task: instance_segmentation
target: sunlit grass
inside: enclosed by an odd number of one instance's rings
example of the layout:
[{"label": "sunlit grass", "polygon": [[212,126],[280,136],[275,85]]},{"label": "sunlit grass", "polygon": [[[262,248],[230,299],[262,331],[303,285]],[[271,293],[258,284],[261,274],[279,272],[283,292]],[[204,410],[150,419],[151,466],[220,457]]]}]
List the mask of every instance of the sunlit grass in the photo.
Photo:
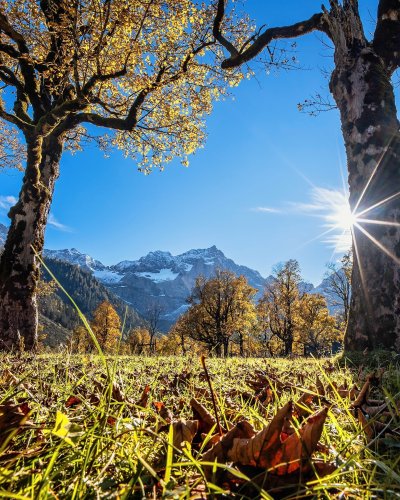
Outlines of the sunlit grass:
[{"label": "sunlit grass", "polygon": [[[71,355],[67,353],[51,355],[13,357],[5,355],[1,356],[1,401],[28,402],[34,427],[14,437],[13,445],[2,450],[0,461],[0,496],[8,498],[114,498],[151,497],[190,498],[199,492],[221,494],[223,487],[208,483],[204,476],[200,452],[187,446],[182,452],[171,448],[171,432],[157,432],[166,422],[155,412],[152,402],[161,401],[178,417],[191,418],[190,399],[194,396],[212,412],[212,406],[199,360],[188,358],[172,358],[107,357],[111,379],[107,377],[104,360],[98,356]],[[298,400],[304,389],[315,390],[315,373],[319,376],[325,387],[347,383],[350,387],[358,377],[358,369],[336,365],[333,371],[324,369],[329,366],[325,360],[300,359],[296,360],[247,359],[208,359],[207,363],[216,393],[222,426],[226,426],[245,418],[258,430],[267,424],[279,408],[289,399]],[[292,489],[280,493],[294,499],[305,496],[336,497],[343,491],[351,498],[391,498],[400,494],[399,458],[393,449],[381,449],[373,444],[367,448],[363,431],[350,408],[350,400],[332,391],[329,396],[331,407],[321,440],[329,450],[329,460],[336,462],[337,470],[331,475],[303,485],[294,494]],[[239,395],[227,395],[252,392],[246,381],[253,378],[257,369],[274,375],[287,388],[274,387],[275,401],[265,406]],[[52,432],[57,411],[65,415],[78,431],[74,446]],[[398,401],[399,376],[395,366],[385,372],[383,390]],[[146,385],[150,385],[150,398],[146,409],[136,406]],[[119,402],[112,398],[113,382],[117,382],[126,400]],[[70,396],[79,397],[83,403],[68,408],[64,405]],[[260,497],[269,498],[268,493],[259,491]],[[10,380],[7,369],[16,377]]]}]

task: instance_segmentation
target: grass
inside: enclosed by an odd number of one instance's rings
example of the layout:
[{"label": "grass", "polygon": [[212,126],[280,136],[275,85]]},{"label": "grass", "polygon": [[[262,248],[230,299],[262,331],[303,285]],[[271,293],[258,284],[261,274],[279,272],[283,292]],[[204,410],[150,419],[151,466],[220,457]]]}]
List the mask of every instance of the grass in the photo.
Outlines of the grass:
[{"label": "grass", "polygon": [[[332,387],[327,398],[316,398],[312,408],[304,411],[314,411],[329,403],[330,409],[320,440],[325,448],[314,456],[335,464],[336,470],[325,477],[299,481],[295,488],[281,485],[273,490],[263,490],[252,476],[253,490],[243,487],[235,492],[225,483],[205,477],[206,464],[202,463],[201,445],[185,445],[181,451],[174,447],[172,428],[154,403],[162,402],[175,418],[193,419],[189,400],[194,397],[213,413],[209,389],[199,358],[156,358],[79,356],[66,352],[62,354],[1,356],[0,361],[0,465],[0,498],[33,499],[62,498],[197,498],[217,496],[228,498],[392,498],[400,497],[399,441],[396,434],[384,432],[373,437],[369,443],[348,398],[339,395],[337,388],[345,383],[350,388],[355,382],[360,386],[367,375],[368,368],[361,369],[350,361],[303,359],[292,360],[250,359],[207,359],[207,365],[215,392],[221,425],[226,428],[246,418],[256,430],[262,429],[288,400],[297,401],[307,389],[315,393],[316,372],[325,388]],[[389,398],[391,416],[386,429],[397,429],[399,416],[397,410],[400,378],[396,363],[388,364],[380,385],[372,389],[371,398]],[[272,402],[261,404],[254,396],[253,384],[259,377],[258,370],[271,378]],[[246,485],[246,472],[228,463],[218,466],[230,470],[240,484]],[[147,385],[150,389],[146,397],[143,392]],[[6,403],[15,405],[12,412]]]}]

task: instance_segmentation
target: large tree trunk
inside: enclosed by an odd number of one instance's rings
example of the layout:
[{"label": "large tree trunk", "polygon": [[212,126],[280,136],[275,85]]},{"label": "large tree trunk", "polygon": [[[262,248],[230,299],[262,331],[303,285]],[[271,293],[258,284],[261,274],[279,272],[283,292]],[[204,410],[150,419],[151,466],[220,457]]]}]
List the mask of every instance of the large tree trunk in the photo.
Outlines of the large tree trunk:
[{"label": "large tree trunk", "polygon": [[59,163],[62,152],[62,140],[50,137],[44,139],[35,137],[28,140],[26,169],[22,187],[17,204],[9,212],[11,223],[4,249],[0,262],[0,348],[10,350],[18,347],[19,339],[23,340],[25,349],[34,349],[37,342],[37,334],[38,318],[36,294],[37,284],[39,276],[40,264],[33,249],[40,255],[43,249],[45,229],[53,194],[55,182],[59,174]]},{"label": "large tree trunk", "polygon": [[[400,135],[392,83],[382,61],[374,52],[370,44],[359,47],[355,46],[345,54],[337,50],[335,56],[336,68],[332,75],[330,87],[340,111],[343,133],[347,155],[349,176],[350,204],[358,220],[353,228],[353,247],[354,261],[352,277],[352,295],[345,341],[345,350],[358,350],[382,348],[400,349],[400,227],[400,211],[399,196],[395,196],[400,190]],[[378,222],[386,220],[389,224],[383,225]],[[376,223],[367,222],[361,219],[370,219]],[[375,208],[362,213],[371,207]]]}]

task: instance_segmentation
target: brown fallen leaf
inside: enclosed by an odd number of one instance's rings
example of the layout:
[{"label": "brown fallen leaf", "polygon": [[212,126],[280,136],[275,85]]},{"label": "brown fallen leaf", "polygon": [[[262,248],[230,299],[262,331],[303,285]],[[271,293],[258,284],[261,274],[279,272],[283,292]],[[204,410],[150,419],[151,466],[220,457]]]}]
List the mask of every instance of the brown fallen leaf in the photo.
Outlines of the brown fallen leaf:
[{"label": "brown fallen leaf", "polygon": [[313,403],[315,396],[311,391],[305,391],[302,395],[294,404],[294,413],[298,419],[303,418],[307,416],[312,412],[311,405]]},{"label": "brown fallen leaf", "polygon": [[10,435],[16,431],[17,434],[23,430],[31,428],[34,424],[29,420],[30,410],[26,403],[19,404],[15,404],[11,401],[7,401],[0,406],[0,448],[9,439]]},{"label": "brown fallen leaf", "polygon": [[309,418],[301,428],[282,442],[281,433],[285,420],[291,416],[292,404],[288,403],[277,412],[270,425],[250,439],[234,439],[232,448],[228,451],[228,458],[235,463],[242,465],[250,465],[259,468],[272,470],[273,474],[283,475],[290,474],[298,470],[304,471],[309,470],[309,460],[312,454],[316,450],[326,417],[328,409],[325,408]]},{"label": "brown fallen leaf", "polygon": [[199,427],[198,432],[208,434],[212,428],[217,424],[216,420],[208,411],[205,407],[194,398],[192,398],[190,402],[190,407],[191,405],[193,411],[194,419],[199,421]]},{"label": "brown fallen leaf", "polygon": [[[203,454],[202,460],[206,462],[214,462],[215,460],[220,463],[228,460],[228,453],[232,448],[234,439],[245,439],[247,440],[255,436],[256,432],[248,421],[244,420],[239,422],[222,437],[218,435],[213,436],[210,441],[213,439],[214,443],[215,443],[213,447]],[[206,467],[206,475],[210,472]]]},{"label": "brown fallen leaf", "polygon": [[144,389],[140,399],[135,403],[137,407],[138,406],[144,408],[146,408],[148,403],[150,390],[150,386],[148,385],[146,385]]},{"label": "brown fallen leaf", "polygon": [[288,402],[276,414],[268,426],[251,438],[239,439],[234,439],[232,448],[229,450],[227,455],[230,461],[244,465],[251,465],[256,467],[269,468],[269,459],[274,456],[282,444],[280,438],[281,433],[286,419],[290,418],[292,413],[292,402]]},{"label": "brown fallen leaf", "polygon": [[65,403],[65,405],[67,408],[72,407],[74,407],[82,403],[82,401],[79,397],[75,396],[70,396]]},{"label": "brown fallen leaf", "polygon": [[326,394],[325,388],[317,373],[316,378],[316,391],[319,396],[325,396]]},{"label": "brown fallen leaf", "polygon": [[190,420],[180,419],[171,424],[173,428],[173,446],[178,449],[182,449],[184,442],[192,443],[194,436],[198,433],[199,422],[196,420]]},{"label": "brown fallen leaf", "polygon": [[290,474],[301,468],[305,473],[304,467],[308,468],[310,459],[314,451],[316,451],[328,410],[328,408],[324,408],[307,419],[306,423],[300,428],[298,432],[291,435],[282,444],[281,450],[277,452],[269,467],[275,467],[274,472],[280,475]]},{"label": "brown fallen leaf", "polygon": [[361,406],[366,403],[367,403],[367,397],[370,389],[371,381],[370,377],[368,377],[357,397],[353,403],[352,404],[352,408],[356,408]]},{"label": "brown fallen leaf", "polygon": [[165,422],[170,423],[173,419],[173,415],[171,411],[166,406],[163,402],[153,402],[153,405],[157,413]]}]

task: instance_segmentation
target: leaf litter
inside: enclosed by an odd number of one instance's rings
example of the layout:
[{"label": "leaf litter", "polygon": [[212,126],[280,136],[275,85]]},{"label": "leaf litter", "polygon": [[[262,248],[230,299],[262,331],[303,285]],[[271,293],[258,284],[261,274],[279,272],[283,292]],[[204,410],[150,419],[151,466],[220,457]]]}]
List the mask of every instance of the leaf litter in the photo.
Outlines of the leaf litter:
[{"label": "leaf litter", "polygon": [[[68,393],[59,407],[60,396],[50,377],[45,380],[38,374],[23,378],[27,368],[17,363],[14,370],[7,368],[2,371],[3,399],[0,406],[0,464],[35,463],[56,445],[79,449],[92,428],[104,429],[102,422],[113,430],[100,432],[112,433],[104,446],[111,448],[117,444],[137,455],[136,473],[126,471],[111,482],[116,495],[122,494],[137,475],[138,479],[129,491],[146,497],[179,496],[181,491],[190,491],[191,498],[201,498],[216,492],[224,496],[255,498],[266,492],[274,498],[292,498],[331,475],[347,473],[348,453],[345,448],[338,450],[325,440],[332,427],[331,419],[344,416],[357,426],[357,447],[363,440],[366,448],[393,449],[400,447],[399,420],[399,402],[381,395],[383,372],[362,373],[363,381],[358,379],[361,389],[347,380],[340,384],[329,378],[323,382],[318,374],[312,382],[309,374],[301,371],[290,376],[267,369],[239,370],[243,383],[234,388],[213,390],[218,373],[204,375],[200,368],[185,368],[175,373],[168,371],[158,375],[158,382],[154,383],[154,370],[148,366],[131,374],[137,382],[134,394],[127,378],[122,384],[98,372],[98,366],[91,361],[56,372],[56,379],[68,380]],[[119,464],[100,461],[107,474],[118,469]],[[130,435],[144,438],[138,446],[128,442]],[[339,496],[338,486],[332,486],[330,494]],[[167,464],[169,472],[167,484],[163,479]],[[323,372],[327,378],[333,372],[329,363],[328,370]],[[9,480],[5,470],[2,476],[6,486]],[[87,480],[86,488],[99,489]],[[52,490],[57,491],[57,482],[53,478]],[[47,394],[45,398],[39,388]]]}]

